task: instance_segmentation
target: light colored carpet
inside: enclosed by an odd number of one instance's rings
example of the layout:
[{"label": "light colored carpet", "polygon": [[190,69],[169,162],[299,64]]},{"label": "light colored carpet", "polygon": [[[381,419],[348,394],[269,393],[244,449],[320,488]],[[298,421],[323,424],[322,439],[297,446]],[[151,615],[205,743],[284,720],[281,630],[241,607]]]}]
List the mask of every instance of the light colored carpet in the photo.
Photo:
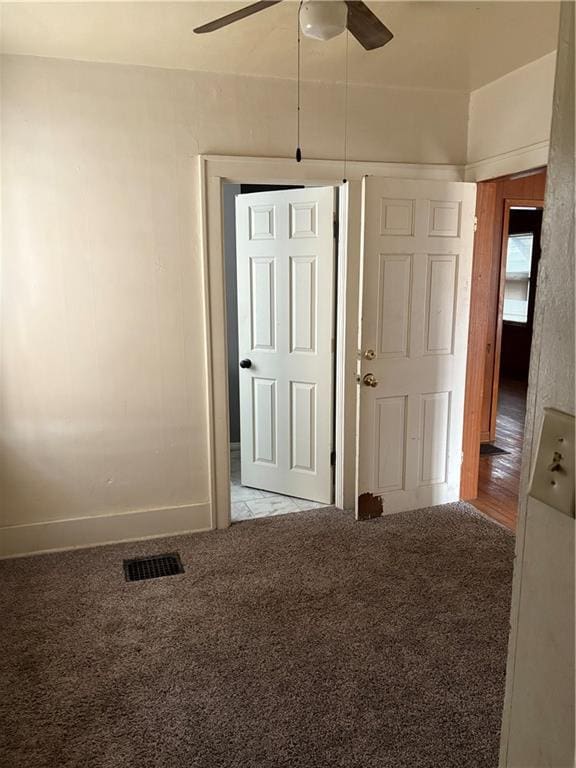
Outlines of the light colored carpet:
[{"label": "light colored carpet", "polygon": [[[13,768],[496,768],[504,681],[514,537],[473,513],[467,504],[455,504],[356,524],[348,513],[328,509],[240,523],[231,530],[0,562],[0,660],[1,682],[0,765]],[[122,558],[178,550],[187,571],[184,575],[136,583],[124,582]]]}]

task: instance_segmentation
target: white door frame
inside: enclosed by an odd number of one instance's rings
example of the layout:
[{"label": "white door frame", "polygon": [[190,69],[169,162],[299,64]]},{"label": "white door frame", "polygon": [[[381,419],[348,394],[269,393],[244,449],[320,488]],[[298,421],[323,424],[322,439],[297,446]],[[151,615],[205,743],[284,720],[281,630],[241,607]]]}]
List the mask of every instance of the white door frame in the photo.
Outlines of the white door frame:
[{"label": "white door frame", "polygon": [[200,194],[200,230],[204,291],[204,309],[206,336],[205,359],[207,374],[207,398],[211,523],[213,528],[227,528],[230,524],[230,458],[227,355],[222,191],[224,183],[265,184],[271,185],[300,184],[307,186],[340,186],[339,234],[336,299],[337,305],[335,413],[336,430],[335,505],[342,508],[353,508],[355,504],[357,433],[357,373],[359,314],[359,280],[361,244],[362,178],[366,175],[458,181],[464,180],[464,166],[358,162],[348,162],[346,171],[348,184],[342,187],[343,161],[323,160],[307,160],[297,163],[291,158],[266,158],[199,155],[197,160]]}]

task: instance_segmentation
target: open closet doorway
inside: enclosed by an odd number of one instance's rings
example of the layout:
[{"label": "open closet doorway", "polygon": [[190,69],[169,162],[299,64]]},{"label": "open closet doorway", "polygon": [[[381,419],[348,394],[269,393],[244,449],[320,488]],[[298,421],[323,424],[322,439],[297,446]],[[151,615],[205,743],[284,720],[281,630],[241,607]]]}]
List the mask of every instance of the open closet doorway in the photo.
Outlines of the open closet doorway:
[{"label": "open closet doorway", "polygon": [[[545,170],[480,183],[478,199],[478,228],[475,245],[474,268],[476,276],[483,270],[488,277],[483,288],[480,279],[473,288],[477,301],[472,302],[462,483],[462,497],[471,500],[478,509],[513,531],[516,527],[530,357],[545,187]],[[474,374],[482,385],[478,393],[478,419],[473,431],[470,448],[470,431]],[[484,358],[474,355],[473,335],[480,332],[484,323]],[[471,451],[477,451],[475,466],[471,459]]]},{"label": "open closet doorway", "polygon": [[335,318],[336,243],[334,221],[337,200],[336,189],[278,185],[223,184],[224,251],[226,282],[231,522],[313,509],[334,503],[332,455],[334,442]]}]

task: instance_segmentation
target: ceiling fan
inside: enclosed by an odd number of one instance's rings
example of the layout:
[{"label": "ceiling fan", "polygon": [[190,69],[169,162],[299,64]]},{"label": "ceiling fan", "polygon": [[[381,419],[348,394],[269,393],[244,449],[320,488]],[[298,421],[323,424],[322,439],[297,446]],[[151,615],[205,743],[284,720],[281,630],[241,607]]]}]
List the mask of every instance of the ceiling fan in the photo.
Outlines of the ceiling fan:
[{"label": "ceiling fan", "polygon": [[[303,35],[317,39],[327,40],[341,33],[347,28],[351,33],[367,51],[382,47],[393,38],[393,34],[361,0],[304,0],[300,4],[300,23]],[[194,29],[194,32],[200,34],[215,31],[277,4],[283,0],[261,0]]]}]

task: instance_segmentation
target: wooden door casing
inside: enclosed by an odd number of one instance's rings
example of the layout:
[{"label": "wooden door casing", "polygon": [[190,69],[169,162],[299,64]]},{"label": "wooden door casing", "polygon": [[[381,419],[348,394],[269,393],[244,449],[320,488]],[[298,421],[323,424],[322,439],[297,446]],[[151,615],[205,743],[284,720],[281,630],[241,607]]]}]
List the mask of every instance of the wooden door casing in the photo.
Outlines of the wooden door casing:
[{"label": "wooden door casing", "polygon": [[495,439],[495,431],[498,395],[498,380],[495,372],[499,371],[502,315],[503,304],[500,300],[504,216],[506,201],[513,200],[525,205],[530,203],[543,205],[546,180],[546,169],[542,169],[519,177],[505,177],[479,182],[477,186],[477,229],[475,234],[470,311],[462,457],[462,469],[460,495],[465,501],[477,498],[480,448],[480,443]]},{"label": "wooden door casing", "polygon": [[494,441],[496,433],[496,422],[502,327],[503,299],[503,287],[502,276],[505,271],[505,260],[503,256],[506,247],[505,218],[511,204],[543,206],[546,175],[544,171],[520,178],[507,178],[496,181],[496,198],[492,221],[493,251],[491,262],[491,283],[488,308],[486,346],[482,408],[481,442]]}]

